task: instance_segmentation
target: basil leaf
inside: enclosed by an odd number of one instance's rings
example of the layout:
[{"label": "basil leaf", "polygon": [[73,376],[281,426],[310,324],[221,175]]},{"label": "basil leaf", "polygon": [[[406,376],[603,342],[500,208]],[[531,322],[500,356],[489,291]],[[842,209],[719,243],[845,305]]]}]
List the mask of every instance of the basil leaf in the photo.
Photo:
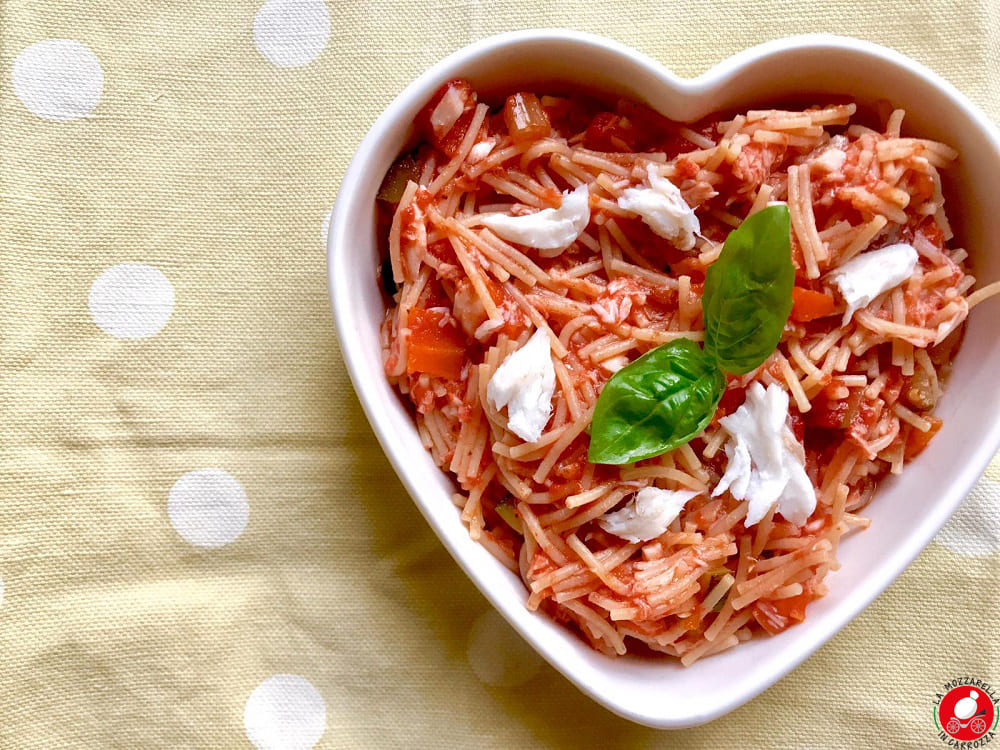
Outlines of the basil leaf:
[{"label": "basil leaf", "polygon": [[737,375],[748,373],[764,362],[777,347],[792,306],[792,291],[794,284],[794,268],[791,258],[790,223],[788,206],[776,205],[765,209],[746,219],[741,226],[729,234],[719,258],[707,270],[702,303],[705,328],[705,350],[725,372]]},{"label": "basil leaf", "polygon": [[725,389],[725,376],[696,343],[686,339],[678,339],[651,350],[614,374],[605,385],[596,403],[593,417],[588,458],[589,462],[620,465],[659,455],[691,440],[707,426]]}]

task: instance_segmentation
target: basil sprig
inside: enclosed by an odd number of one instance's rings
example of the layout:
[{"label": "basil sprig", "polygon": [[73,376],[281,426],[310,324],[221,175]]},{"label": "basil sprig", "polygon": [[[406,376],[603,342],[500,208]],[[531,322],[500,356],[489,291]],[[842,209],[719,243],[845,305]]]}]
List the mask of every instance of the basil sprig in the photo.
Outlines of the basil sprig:
[{"label": "basil sprig", "polygon": [[790,223],[787,205],[777,205],[755,213],[729,234],[719,259],[707,269],[702,304],[705,329],[705,350],[724,371],[736,375],[743,375],[755,369],[768,358],[778,345],[793,303],[794,269],[790,253]]},{"label": "basil sprig", "polygon": [[726,386],[725,377],[699,345],[687,339],[678,339],[647,352],[614,375],[606,384],[595,406],[588,459],[595,463],[624,464],[655,456],[684,444],[706,427]]},{"label": "basil sprig", "polygon": [[595,405],[588,456],[589,462],[620,465],[650,458],[683,445],[700,433],[711,420],[726,386],[725,373],[740,375],[752,371],[769,357],[778,344],[791,309],[794,268],[791,259],[789,211],[786,205],[776,205],[755,213],[729,234],[718,260],[707,270],[702,305],[705,328],[705,349],[686,339],[678,339],[649,351],[613,375],[605,385]]}]

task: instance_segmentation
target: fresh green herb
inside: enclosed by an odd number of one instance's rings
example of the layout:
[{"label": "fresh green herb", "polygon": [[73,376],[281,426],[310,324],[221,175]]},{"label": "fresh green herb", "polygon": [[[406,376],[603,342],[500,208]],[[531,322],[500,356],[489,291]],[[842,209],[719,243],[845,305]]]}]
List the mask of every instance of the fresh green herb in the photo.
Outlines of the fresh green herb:
[{"label": "fresh green herb", "polygon": [[687,339],[678,339],[648,352],[614,374],[604,387],[595,407],[588,458],[593,463],[624,464],[655,456],[686,443],[706,427],[727,385],[724,375],[697,344]]},{"label": "fresh green herb", "polygon": [[704,349],[687,339],[679,339],[649,351],[610,377],[597,400],[591,425],[588,458],[589,462],[621,465],[656,456],[687,443],[707,426],[726,387],[725,372],[739,375],[752,371],[770,356],[778,344],[791,308],[794,274],[790,246],[790,223],[787,205],[769,207],[752,216],[730,234],[717,261],[708,269],[702,303],[706,332]]},{"label": "fresh green herb", "polygon": [[755,369],[769,357],[777,347],[792,306],[792,291],[794,284],[794,267],[791,260],[789,211],[784,204],[767,208],[746,219],[739,228],[729,234],[719,259],[707,270],[702,304],[705,326],[705,349],[723,371],[736,375],[742,375]]},{"label": "fresh green herb", "polygon": [[498,515],[517,533],[523,535],[523,525],[514,508],[505,502],[502,502],[496,505],[495,509]]}]

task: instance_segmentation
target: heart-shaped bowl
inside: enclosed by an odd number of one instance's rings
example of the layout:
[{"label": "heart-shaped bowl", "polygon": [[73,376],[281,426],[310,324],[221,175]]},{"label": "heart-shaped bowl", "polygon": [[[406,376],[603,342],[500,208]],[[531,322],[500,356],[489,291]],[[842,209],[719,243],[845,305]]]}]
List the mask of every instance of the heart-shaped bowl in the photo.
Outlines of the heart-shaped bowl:
[{"label": "heart-shaped bowl", "polygon": [[463,48],[422,74],[389,105],[363,140],[341,184],[328,238],[329,282],[340,345],[357,394],[382,447],[418,507],[463,570],[513,627],[549,662],[588,695],[621,716],[657,728],[680,728],[706,722],[743,704],[793,669],[850,621],[903,571],[956,509],[1000,445],[1000,378],[1000,349],[986,305],[972,311],[965,340],[937,411],[945,425],[926,451],[897,477],[885,480],[867,511],[872,527],[843,539],[838,555],[842,568],[828,577],[829,595],[811,604],[806,621],[777,636],[757,638],[683,669],[675,661],[630,657],[611,659],[590,649],[581,639],[543,614],[527,611],[524,584],[470,537],[449,497],[455,487],[421,445],[413,420],[383,375],[379,328],[385,309],[377,278],[375,197],[384,173],[411,138],[413,117],[443,82],[455,78],[468,78],[477,90],[491,92],[579,87],[645,102],[673,120],[692,121],[718,110],[745,109],[782,100],[822,102],[830,95],[847,95],[864,104],[886,99],[906,110],[906,133],[943,141],[961,152],[945,189],[958,239],[970,252],[973,272],[982,279],[1000,279],[1000,253],[991,249],[1000,235],[1000,211],[993,209],[993,197],[1000,194],[1000,135],[985,116],[950,84],[923,66],[894,51],[865,42],[828,35],[799,36],[770,42],[735,55],[695,80],[680,79],[649,58],[611,40],[567,30],[529,30],[498,35]]}]

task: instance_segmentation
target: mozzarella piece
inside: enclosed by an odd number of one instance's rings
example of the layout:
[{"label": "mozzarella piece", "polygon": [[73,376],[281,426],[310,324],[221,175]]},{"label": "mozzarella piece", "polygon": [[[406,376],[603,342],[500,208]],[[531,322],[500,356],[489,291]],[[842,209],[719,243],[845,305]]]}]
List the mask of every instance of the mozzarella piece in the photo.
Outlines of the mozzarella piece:
[{"label": "mozzarella piece", "polygon": [[498,411],[506,405],[508,416],[508,428],[526,442],[534,442],[538,440],[551,412],[551,403],[555,385],[555,370],[551,359],[549,334],[539,328],[521,348],[509,355],[496,371],[487,386],[487,397]]},{"label": "mozzarella piece", "polygon": [[673,243],[677,248],[687,251],[694,248],[697,235],[700,231],[700,223],[692,208],[685,202],[679,189],[671,182],[659,174],[655,166],[650,164],[647,169],[650,188],[627,188],[617,202],[619,208],[639,215],[654,233]]},{"label": "mozzarella piece", "polygon": [[513,216],[499,213],[482,215],[480,219],[481,223],[503,239],[522,245],[542,250],[560,251],[571,245],[584,230],[590,221],[589,190],[587,184],[582,184],[573,191],[567,191],[563,193],[561,204],[558,209],[549,208],[521,216]]},{"label": "mozzarella piece", "polygon": [[451,129],[465,110],[465,97],[462,90],[456,86],[449,86],[447,90],[431,114],[430,122],[436,136],[441,137],[445,136]]},{"label": "mozzarella piece", "polygon": [[486,158],[492,151],[496,144],[496,140],[489,138],[489,139],[478,142],[472,147],[467,157],[468,164],[475,164]]},{"label": "mozzarella piece", "polygon": [[880,295],[894,288],[912,276],[918,261],[918,254],[912,245],[905,243],[898,243],[859,255],[828,274],[826,278],[837,287],[847,306],[843,320],[843,325],[847,325],[856,310],[864,308]]},{"label": "mozzarella piece", "polygon": [[606,531],[633,543],[649,541],[662,535],[677,517],[687,502],[700,493],[693,491],[673,491],[650,487],[645,487],[637,492],[633,499],[618,511],[610,512],[598,519],[599,525]]},{"label": "mozzarella piece", "polygon": [[817,169],[824,172],[836,172],[840,170],[846,162],[847,154],[843,150],[834,147],[826,150],[812,162],[812,166]]},{"label": "mozzarella piece", "polygon": [[802,526],[816,508],[816,491],[805,471],[803,450],[786,424],[789,401],[787,392],[774,383],[765,388],[758,382],[754,382],[748,390],[745,402],[733,413],[719,420],[731,437],[724,448],[728,459],[727,469],[712,493],[712,497],[720,495],[728,489],[734,498],[749,500],[745,525],[749,527],[759,522],[776,503],[779,513],[792,524]]}]

